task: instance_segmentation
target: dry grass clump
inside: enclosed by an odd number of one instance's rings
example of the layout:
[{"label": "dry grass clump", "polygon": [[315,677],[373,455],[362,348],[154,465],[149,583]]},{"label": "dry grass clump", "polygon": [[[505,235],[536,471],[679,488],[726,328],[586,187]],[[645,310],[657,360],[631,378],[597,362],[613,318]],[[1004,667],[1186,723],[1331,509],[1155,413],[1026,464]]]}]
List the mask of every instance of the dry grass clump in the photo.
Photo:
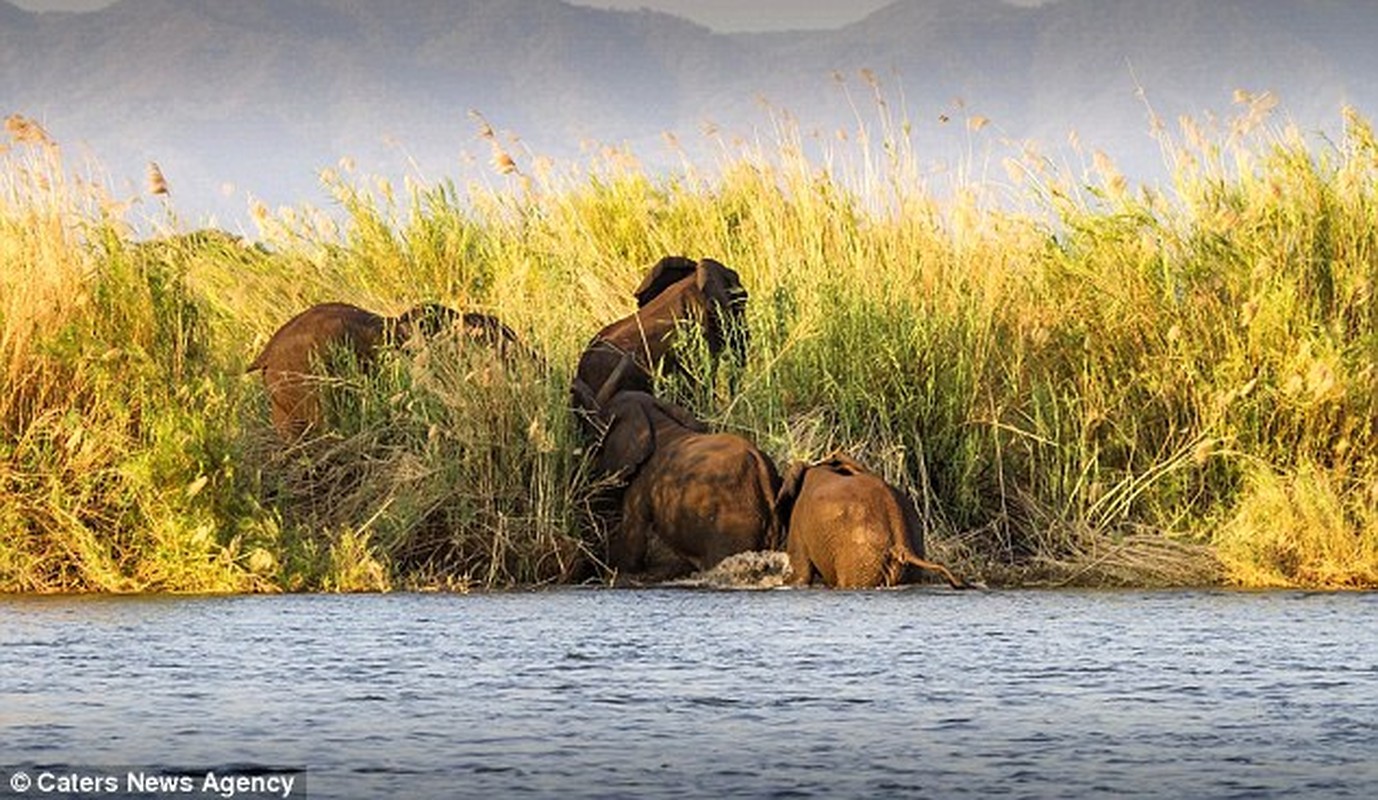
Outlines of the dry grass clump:
[{"label": "dry grass clump", "polygon": [[1306,462],[1291,474],[1280,474],[1262,464],[1249,473],[1245,490],[1233,516],[1214,534],[1213,541],[1219,556],[1238,583],[1258,587],[1366,588],[1378,585],[1378,481],[1371,477],[1350,478]]}]

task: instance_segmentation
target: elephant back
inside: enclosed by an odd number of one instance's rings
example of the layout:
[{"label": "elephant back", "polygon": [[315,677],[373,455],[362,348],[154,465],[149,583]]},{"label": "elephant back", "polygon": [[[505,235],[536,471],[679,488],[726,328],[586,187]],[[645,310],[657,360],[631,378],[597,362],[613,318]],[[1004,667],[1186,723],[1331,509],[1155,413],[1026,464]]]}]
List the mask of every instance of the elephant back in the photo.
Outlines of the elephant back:
[{"label": "elephant back", "polygon": [[381,316],[351,304],[334,302],[315,305],[298,314],[280,327],[245,371],[274,370],[304,372],[309,370],[311,358],[321,357],[330,345],[346,344],[352,347],[358,356],[366,356],[378,342],[382,335],[385,320]]}]

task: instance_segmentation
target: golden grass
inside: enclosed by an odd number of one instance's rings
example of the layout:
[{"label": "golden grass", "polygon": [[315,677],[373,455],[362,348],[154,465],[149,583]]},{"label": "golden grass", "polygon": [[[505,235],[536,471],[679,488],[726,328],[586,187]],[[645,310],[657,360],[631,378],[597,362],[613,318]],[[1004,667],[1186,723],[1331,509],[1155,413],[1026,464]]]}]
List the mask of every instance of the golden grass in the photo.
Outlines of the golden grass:
[{"label": "golden grass", "polygon": [[[1366,119],[1349,111],[1337,145],[1313,145],[1293,130],[1268,127],[1268,96],[1240,96],[1240,117],[1218,132],[1188,121],[1158,133],[1173,180],[1157,188],[1130,184],[1109,155],[1092,151],[1078,172],[1021,145],[1003,162],[1010,182],[958,180],[940,197],[929,190],[901,118],[882,100],[876,118],[837,140],[809,140],[782,115],[775,145],[724,145],[722,162],[654,176],[617,149],[567,169],[511,148],[481,119],[494,167],[470,185],[393,183],[357,174],[346,161],[321,176],[343,210],[337,218],[309,208],[253,209],[259,245],[214,233],[176,231],[138,243],[100,180],[72,174],[54,143],[22,118],[11,118],[0,183],[0,582],[3,590],[341,591],[521,585],[599,577],[602,528],[566,403],[571,369],[591,333],[632,308],[631,290],[645,268],[667,252],[718,258],[739,271],[751,294],[752,359],[709,380],[661,386],[716,426],[748,435],[781,462],[842,450],[858,456],[919,500],[931,554],[986,582],[1139,585],[1374,586],[1378,324],[1378,148]],[[318,439],[285,450],[268,429],[262,386],[241,371],[275,329],[300,308],[339,299],[391,314],[427,299],[497,314],[539,352],[540,361],[512,367],[444,338],[331,381],[333,427]],[[998,126],[972,115],[968,133],[997,145]]]},{"label": "golden grass", "polygon": [[1281,475],[1262,465],[1249,474],[1246,488],[1233,516],[1214,534],[1213,544],[1235,582],[1250,587],[1279,587],[1362,588],[1378,586],[1378,483],[1373,479],[1354,479],[1305,462],[1292,473]]}]

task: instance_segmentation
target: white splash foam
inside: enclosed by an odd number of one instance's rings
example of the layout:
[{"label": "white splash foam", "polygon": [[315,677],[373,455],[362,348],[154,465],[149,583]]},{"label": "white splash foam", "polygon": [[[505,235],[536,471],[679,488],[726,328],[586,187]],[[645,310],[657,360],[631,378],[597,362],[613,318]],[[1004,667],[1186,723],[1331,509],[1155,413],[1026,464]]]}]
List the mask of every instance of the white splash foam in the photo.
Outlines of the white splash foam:
[{"label": "white splash foam", "polygon": [[672,581],[667,585],[696,588],[747,590],[760,590],[781,587],[791,574],[788,555],[779,551],[749,551],[730,556],[709,569],[678,580]]}]

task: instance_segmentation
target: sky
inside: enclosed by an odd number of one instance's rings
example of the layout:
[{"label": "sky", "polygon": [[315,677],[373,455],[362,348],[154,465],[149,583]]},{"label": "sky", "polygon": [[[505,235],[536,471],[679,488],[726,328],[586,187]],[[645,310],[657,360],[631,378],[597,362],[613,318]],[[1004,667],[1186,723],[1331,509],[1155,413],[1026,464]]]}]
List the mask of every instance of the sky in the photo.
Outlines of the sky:
[{"label": "sky", "polygon": [[[648,8],[664,11],[693,21],[719,31],[754,31],[815,28],[835,28],[858,20],[894,0],[570,0],[576,4],[604,8],[631,9]],[[108,5],[114,0],[10,0],[14,4],[31,10],[68,11],[90,10]],[[1009,0],[1021,5],[1035,5],[1043,0]]]}]

